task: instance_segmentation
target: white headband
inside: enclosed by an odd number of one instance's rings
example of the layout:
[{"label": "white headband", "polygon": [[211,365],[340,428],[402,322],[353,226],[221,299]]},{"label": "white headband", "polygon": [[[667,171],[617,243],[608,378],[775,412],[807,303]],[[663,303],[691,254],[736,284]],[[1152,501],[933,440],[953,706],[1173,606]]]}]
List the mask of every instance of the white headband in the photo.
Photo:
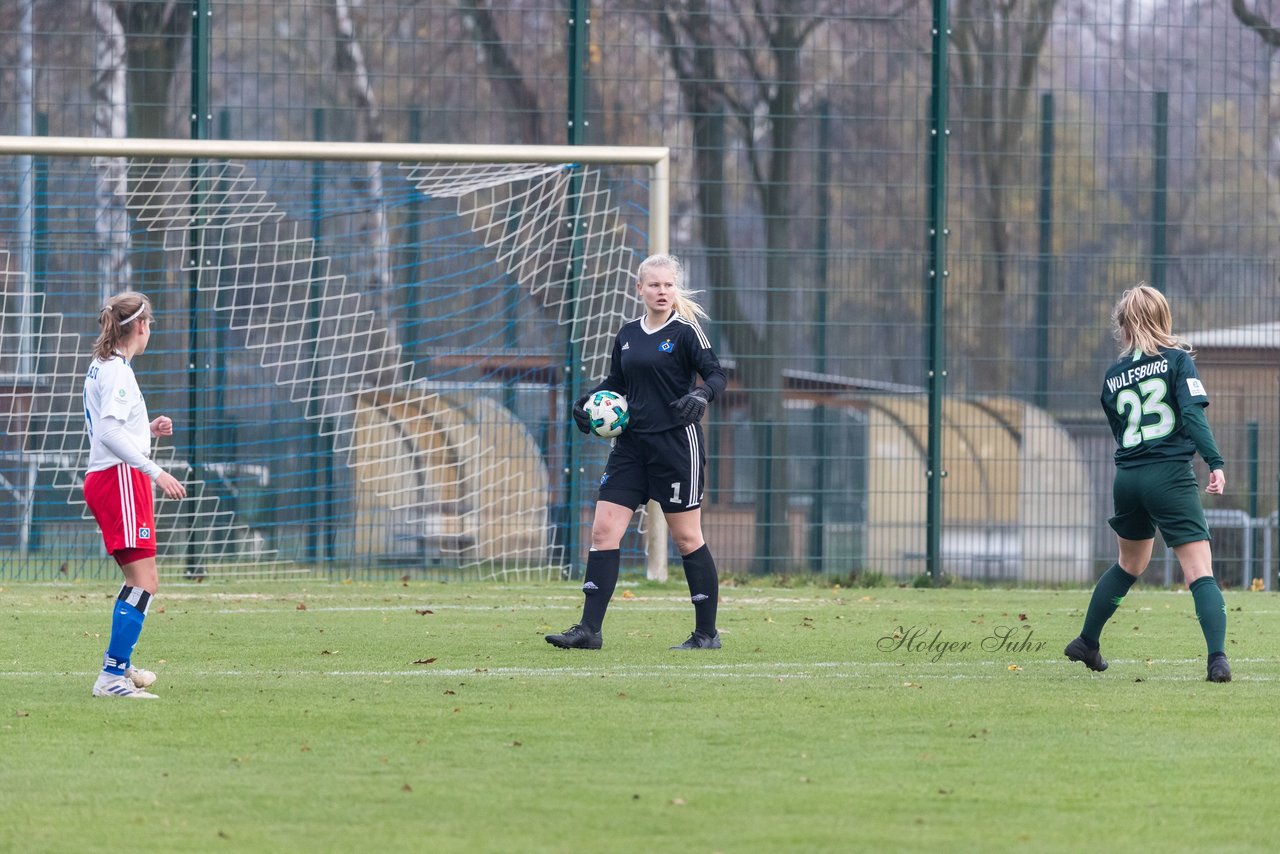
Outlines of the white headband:
[{"label": "white headband", "polygon": [[127,325],[140,316],[145,310],[145,304],[127,318],[120,322],[121,326]]}]

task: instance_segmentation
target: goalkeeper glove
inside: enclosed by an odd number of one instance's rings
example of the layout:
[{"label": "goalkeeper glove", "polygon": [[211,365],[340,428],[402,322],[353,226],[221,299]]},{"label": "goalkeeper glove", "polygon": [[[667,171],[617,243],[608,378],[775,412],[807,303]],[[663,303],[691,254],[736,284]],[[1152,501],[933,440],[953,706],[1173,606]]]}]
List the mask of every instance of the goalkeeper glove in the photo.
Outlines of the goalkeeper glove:
[{"label": "goalkeeper glove", "polygon": [[583,406],[588,399],[590,395],[584,395],[574,403],[572,410],[572,416],[579,430],[585,434],[591,434],[590,417]]},{"label": "goalkeeper glove", "polygon": [[681,426],[685,426],[700,421],[705,413],[708,403],[708,397],[705,388],[700,386],[670,404],[677,421]]}]

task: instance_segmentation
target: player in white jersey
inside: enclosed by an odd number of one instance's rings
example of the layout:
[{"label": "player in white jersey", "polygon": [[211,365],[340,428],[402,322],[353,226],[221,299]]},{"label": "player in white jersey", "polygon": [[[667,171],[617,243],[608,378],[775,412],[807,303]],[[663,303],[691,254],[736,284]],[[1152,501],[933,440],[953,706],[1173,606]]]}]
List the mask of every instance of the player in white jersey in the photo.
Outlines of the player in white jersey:
[{"label": "player in white jersey", "polygon": [[84,487],[85,499],[100,527],[107,550],[120,566],[125,580],[113,607],[111,636],[101,672],[93,688],[93,695],[148,699],[157,696],[144,690],[155,681],[154,673],[131,666],[131,660],[151,599],[158,587],[152,481],[172,500],[186,496],[185,486],[151,460],[151,438],[173,434],[172,420],[163,415],[151,421],[131,363],[145,351],[151,334],[152,310],[147,296],[129,291],[109,300],[99,313],[101,332],[94,346],[94,359],[86,372],[83,395],[90,452]]}]

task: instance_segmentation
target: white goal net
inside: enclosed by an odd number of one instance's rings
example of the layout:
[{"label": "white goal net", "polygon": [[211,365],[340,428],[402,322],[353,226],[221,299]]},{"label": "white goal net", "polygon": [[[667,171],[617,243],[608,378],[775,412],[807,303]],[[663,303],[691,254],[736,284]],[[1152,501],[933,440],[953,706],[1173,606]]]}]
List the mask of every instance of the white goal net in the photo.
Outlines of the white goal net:
[{"label": "white goal net", "polygon": [[87,450],[80,393],[102,299],[125,289],[146,292],[157,308],[157,329],[137,372],[151,412],[174,418],[176,436],[156,443],[156,461],[187,484],[187,501],[157,501],[161,571],[168,575],[410,572],[423,567],[478,577],[555,576],[570,562],[584,514],[575,485],[605,446],[583,444],[564,430],[570,391],[604,374],[613,333],[639,310],[630,282],[640,257],[666,248],[666,149],[524,148],[9,138],[0,141],[0,406],[0,486],[20,510],[0,525],[0,576],[84,571],[103,562],[101,544],[80,496]]}]

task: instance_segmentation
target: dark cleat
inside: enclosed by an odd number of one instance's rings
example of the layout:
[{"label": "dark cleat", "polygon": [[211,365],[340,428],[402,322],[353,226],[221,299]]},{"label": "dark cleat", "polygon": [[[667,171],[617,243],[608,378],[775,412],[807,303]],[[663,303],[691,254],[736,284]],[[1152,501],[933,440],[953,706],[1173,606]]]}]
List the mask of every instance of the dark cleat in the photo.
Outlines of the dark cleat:
[{"label": "dark cleat", "polygon": [[670,647],[670,649],[675,650],[716,649],[721,649],[721,643],[718,632],[709,635],[699,631],[695,630],[691,634],[687,640],[679,645]]},{"label": "dark cleat", "polygon": [[1068,659],[1084,663],[1089,669],[1098,672],[1105,671],[1108,667],[1108,663],[1100,654],[1100,649],[1090,648],[1082,637],[1077,637],[1066,646],[1064,653]]},{"label": "dark cleat", "polygon": [[1212,682],[1223,683],[1232,681],[1231,671],[1225,655],[1219,655],[1209,659],[1206,681]]},{"label": "dark cleat", "polygon": [[562,633],[545,635],[545,640],[554,646],[564,649],[584,649],[597,650],[602,647],[602,632],[593,632],[588,628],[580,624],[575,624]]}]

